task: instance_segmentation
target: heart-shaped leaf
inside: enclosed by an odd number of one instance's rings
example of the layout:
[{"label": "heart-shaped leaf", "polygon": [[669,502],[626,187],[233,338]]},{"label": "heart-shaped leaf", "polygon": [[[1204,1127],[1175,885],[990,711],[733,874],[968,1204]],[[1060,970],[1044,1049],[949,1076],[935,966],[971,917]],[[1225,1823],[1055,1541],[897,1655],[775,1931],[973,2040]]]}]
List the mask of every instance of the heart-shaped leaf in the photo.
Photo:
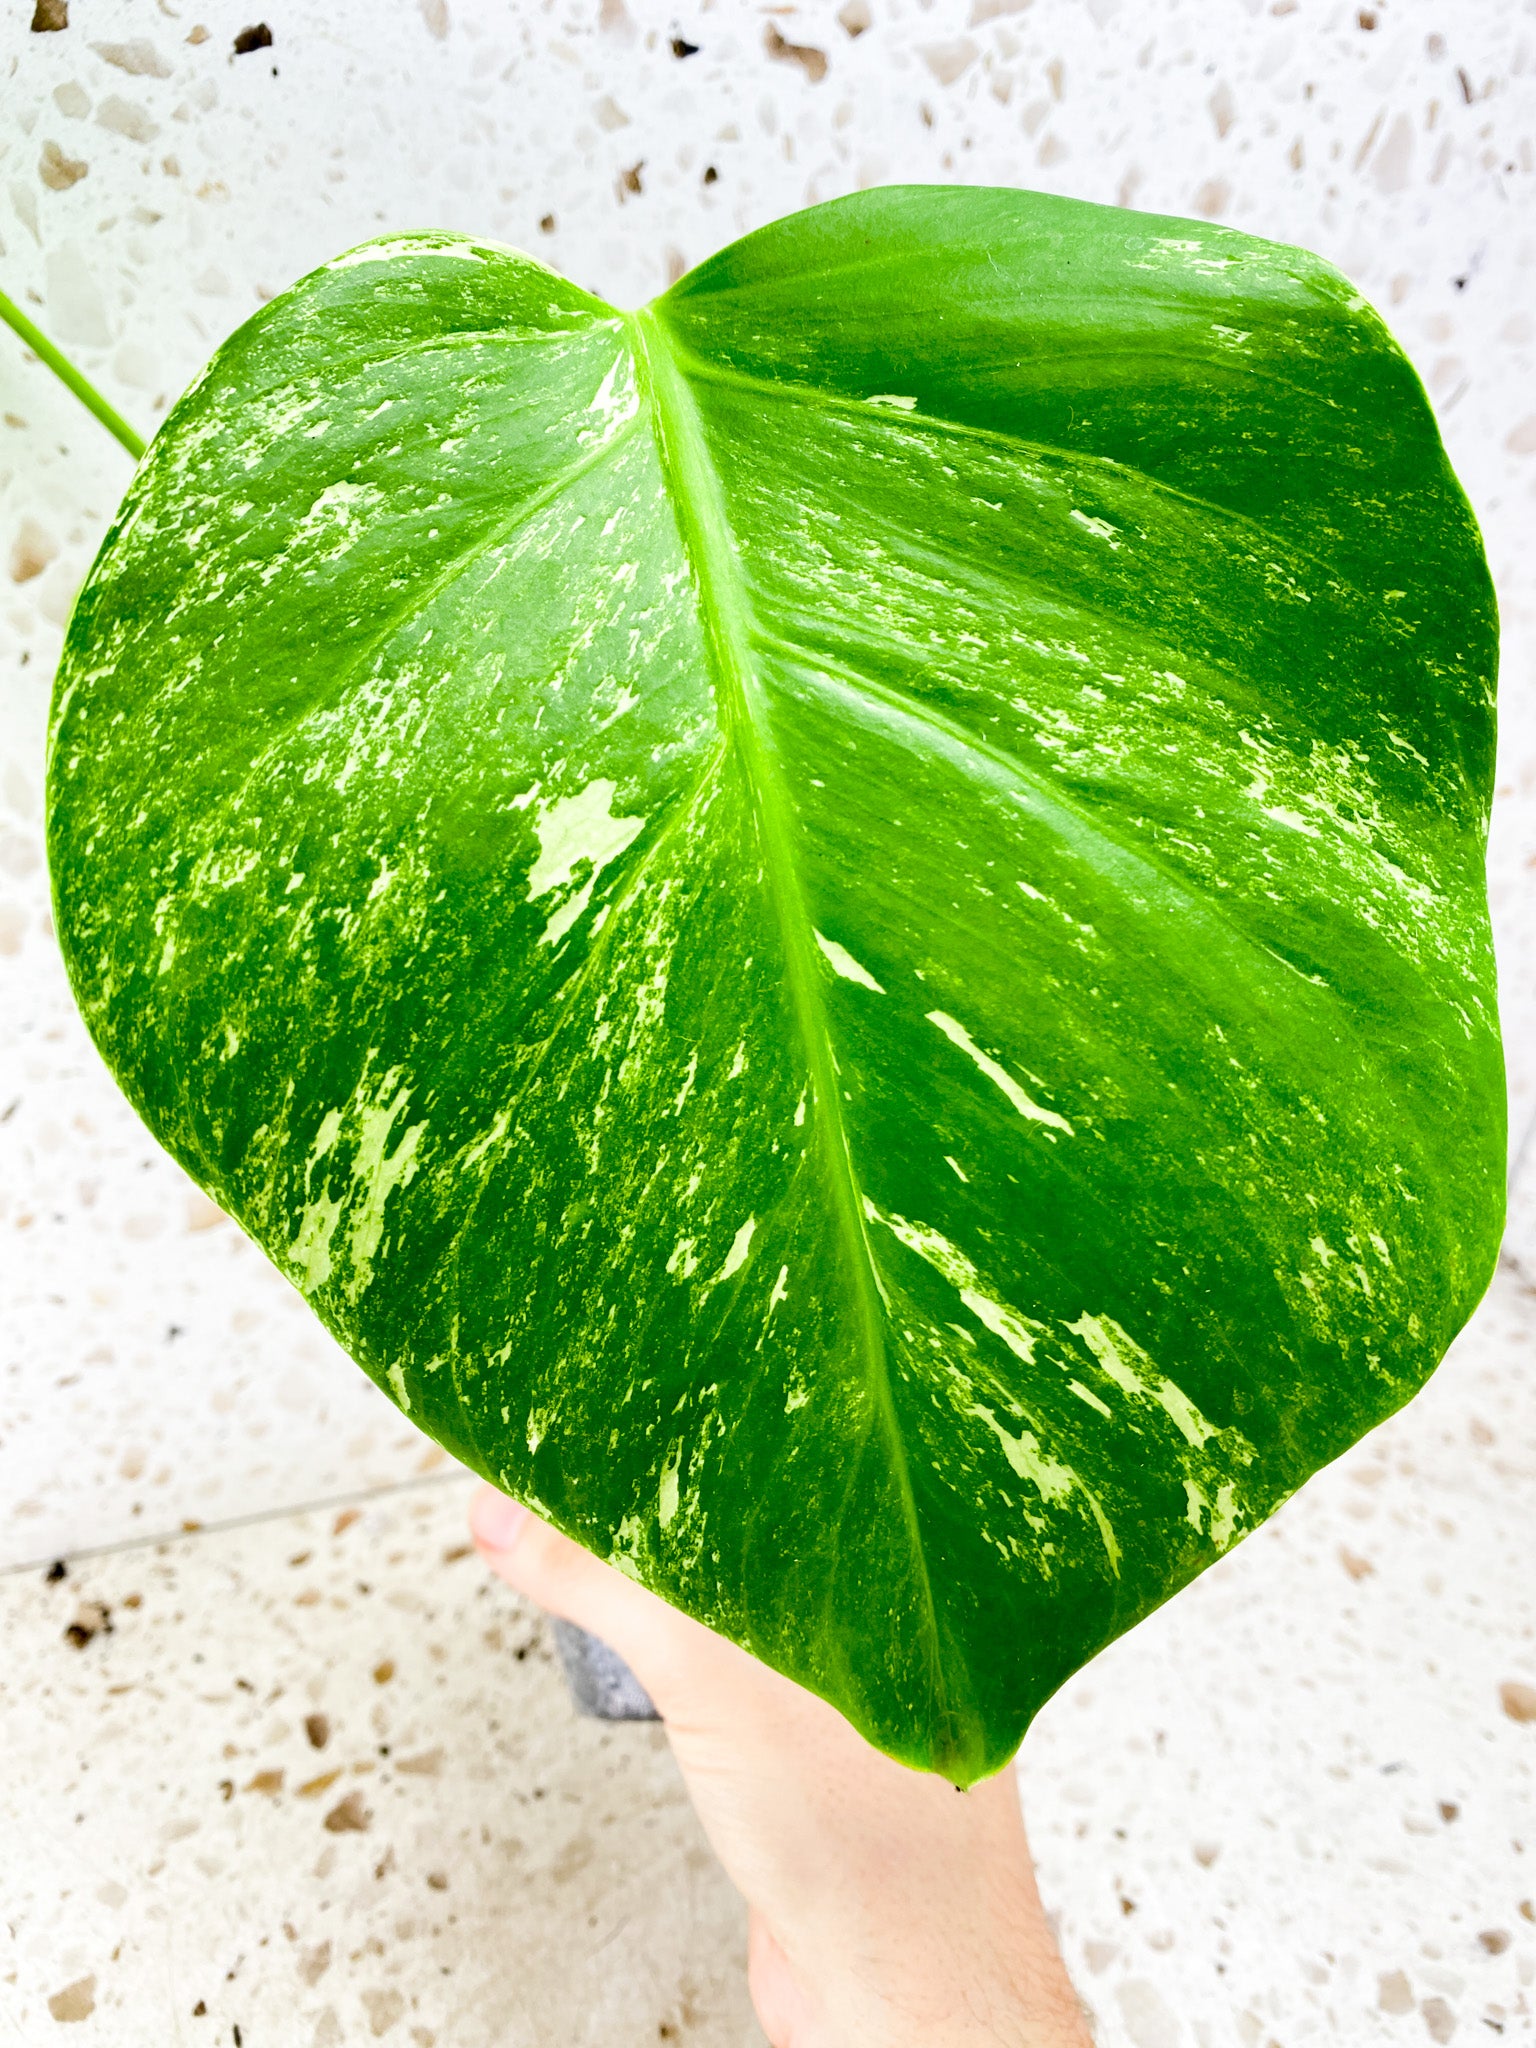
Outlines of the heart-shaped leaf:
[{"label": "heart-shaped leaf", "polygon": [[159,432],[76,608],[55,705],[51,840],[61,936],[86,1020],[152,1130],[288,1272],[355,1356],[424,1429],[596,1550],[831,1700],[890,1753],[966,1781],[998,1767],[1063,1678],[1211,1561],[1424,1380],[1483,1289],[1499,1237],[1503,1099],[1482,867],[1492,757],[1493,605],[1476,533],[1415,377],[1370,308],[1318,259],[1233,232],[1014,192],[906,189],[859,195],[751,235],[631,317],[507,250],[443,234],[370,244],[311,276],[236,333]]}]

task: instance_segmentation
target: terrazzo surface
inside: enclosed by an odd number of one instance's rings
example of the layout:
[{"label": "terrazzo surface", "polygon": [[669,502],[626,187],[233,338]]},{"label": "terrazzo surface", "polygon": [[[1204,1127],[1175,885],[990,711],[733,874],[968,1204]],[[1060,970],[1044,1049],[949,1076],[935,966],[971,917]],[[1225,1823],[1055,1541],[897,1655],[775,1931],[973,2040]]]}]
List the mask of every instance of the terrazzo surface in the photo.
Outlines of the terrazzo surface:
[{"label": "terrazzo surface", "polygon": [[26,1900],[12,1858],[4,1881],[15,1949],[0,1977],[0,2039],[49,2040],[54,2023],[75,2013],[82,2041],[272,2044],[333,2044],[390,2037],[416,2048],[507,2048],[696,2040],[744,2048],[756,2035],[739,1969],[745,1915],[705,1845],[658,1728],[582,1722],[573,1715],[545,1624],[486,1573],[464,1538],[465,1481],[456,1478],[367,1508],[313,1513],[84,1562],[59,1581],[32,1574],[6,1582],[8,1774],[4,1840],[45,1846],[51,1888]]},{"label": "terrazzo surface", "polygon": [[[0,23],[0,281],[146,432],[224,333],[313,264],[386,227],[456,227],[524,246],[623,305],[638,303],[733,236],[798,205],[890,178],[1007,183],[1223,221],[1327,254],[1380,306],[1423,376],[1486,536],[1504,620],[1500,769],[1490,858],[1517,1165],[1504,1263],[1487,1302],[1428,1391],[1178,1600],[1082,1673],[1044,1713],[1023,1753],[1025,1807],[1069,1962],[1108,2048],[1243,2048],[1536,2036],[1536,642],[1536,5],[1292,0],[845,0],[839,8],[333,0],[324,7],[75,0],[67,29],[32,33],[30,0]],[[48,687],[72,597],[130,471],[127,457],[43,370],[0,332],[0,1566],[0,2042],[336,2044],[751,2042],[739,1906],[710,1862],[655,1730],[595,1728],[572,1717],[540,1626],[462,1550],[465,1484],[338,1352],[294,1294],[140,1131],[74,1019],[48,920],[39,799]],[[272,43],[235,55],[260,10]]]}]

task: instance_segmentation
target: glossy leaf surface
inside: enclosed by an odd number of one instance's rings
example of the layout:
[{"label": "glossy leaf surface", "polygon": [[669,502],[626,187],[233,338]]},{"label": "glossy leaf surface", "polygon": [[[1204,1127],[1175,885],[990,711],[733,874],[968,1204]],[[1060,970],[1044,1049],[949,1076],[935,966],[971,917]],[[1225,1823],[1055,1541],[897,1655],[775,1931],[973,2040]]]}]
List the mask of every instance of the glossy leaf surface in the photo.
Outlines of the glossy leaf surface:
[{"label": "glossy leaf surface", "polygon": [[77,606],[56,697],[50,828],[60,932],[87,1022],[153,1131],[268,1251],[362,1364],[428,1432],[593,1548],[827,1697],[891,1753],[966,1781],[1001,1765],[1048,1694],[1422,1384],[1483,1289],[1499,1238],[1503,1097],[1482,866],[1493,757],[1494,610],[1476,532],[1415,377],[1371,310],[1317,258],[1228,231],[1012,192],[898,188],[819,207],[726,249],[640,315],[622,315],[513,252],[439,234],[368,245],[308,278],[233,336],[158,434]]}]

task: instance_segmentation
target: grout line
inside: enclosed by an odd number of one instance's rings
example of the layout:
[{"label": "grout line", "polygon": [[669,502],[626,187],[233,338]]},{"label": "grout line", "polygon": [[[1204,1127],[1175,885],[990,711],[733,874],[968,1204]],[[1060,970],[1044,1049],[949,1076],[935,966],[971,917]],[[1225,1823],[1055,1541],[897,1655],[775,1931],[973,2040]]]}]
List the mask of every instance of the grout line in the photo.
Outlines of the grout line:
[{"label": "grout line", "polygon": [[424,1490],[476,1478],[468,1469],[458,1465],[452,1470],[254,1512],[192,1527],[182,1527],[112,1543],[48,1554],[16,1564],[0,1566],[0,1579],[41,1570],[58,1561],[69,1563],[160,1547],[173,1542],[191,1541],[302,1514],[373,1501],[416,1490]]}]

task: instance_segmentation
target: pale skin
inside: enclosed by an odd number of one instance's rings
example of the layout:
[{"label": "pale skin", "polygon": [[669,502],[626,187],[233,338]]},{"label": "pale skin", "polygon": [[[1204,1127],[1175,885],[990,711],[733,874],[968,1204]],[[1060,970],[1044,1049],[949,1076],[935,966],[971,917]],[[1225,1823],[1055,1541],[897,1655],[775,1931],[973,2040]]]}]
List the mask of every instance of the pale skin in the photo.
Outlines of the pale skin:
[{"label": "pale skin", "polygon": [[938,1777],[909,1770],[872,1749],[835,1710],[615,1571],[488,1486],[477,1495],[470,1518],[477,1546],[494,1571],[526,1598],[605,1639],[630,1664],[657,1706],[681,1774],[711,1845],[749,1907],[748,1982],[758,2019],[773,2048],[1089,2048],[1091,2037],[1044,1916],[1028,1850],[1012,1771],[961,1793]]}]

